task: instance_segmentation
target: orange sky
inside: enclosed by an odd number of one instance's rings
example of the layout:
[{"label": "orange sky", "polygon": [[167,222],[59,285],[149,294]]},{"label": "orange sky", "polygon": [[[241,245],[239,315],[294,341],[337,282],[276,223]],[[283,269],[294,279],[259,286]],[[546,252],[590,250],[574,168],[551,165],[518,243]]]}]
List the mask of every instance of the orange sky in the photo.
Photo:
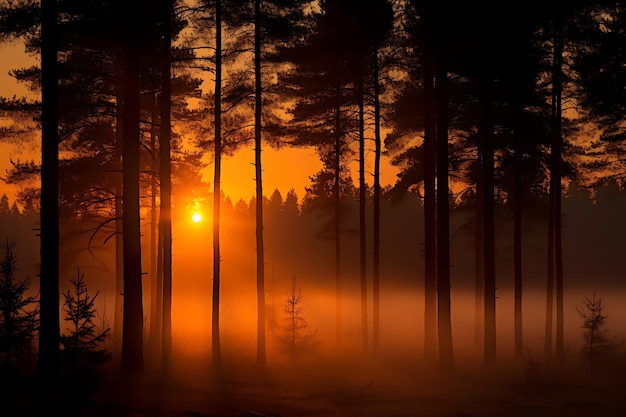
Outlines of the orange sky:
[{"label": "orange sky", "polygon": [[[263,152],[263,178],[264,194],[269,196],[277,187],[284,196],[293,187],[301,199],[305,193],[305,188],[309,183],[309,178],[321,168],[321,164],[313,149],[300,149],[283,148],[279,151],[266,147]],[[247,201],[255,194],[254,171],[254,153],[251,147],[238,151],[234,156],[224,158],[222,165],[222,188],[234,203],[240,199]],[[38,63],[36,58],[24,55],[22,44],[1,44],[0,49],[0,96],[27,95],[29,89],[16,83],[8,73],[11,69],[24,67]],[[38,160],[39,149],[36,144],[25,147],[12,145],[0,142],[0,177],[4,176],[9,164],[10,158],[23,160],[32,159]],[[387,159],[383,157],[381,167],[381,184],[384,186],[395,182],[397,169],[389,164]],[[6,193],[13,200],[15,190],[0,181],[0,195]],[[367,172],[373,172],[373,152],[368,152],[366,167]],[[352,165],[354,181],[358,181],[358,162],[354,161]],[[211,182],[213,166],[211,164],[203,177]],[[366,180],[371,186],[373,180],[371,175],[367,175]]]}]

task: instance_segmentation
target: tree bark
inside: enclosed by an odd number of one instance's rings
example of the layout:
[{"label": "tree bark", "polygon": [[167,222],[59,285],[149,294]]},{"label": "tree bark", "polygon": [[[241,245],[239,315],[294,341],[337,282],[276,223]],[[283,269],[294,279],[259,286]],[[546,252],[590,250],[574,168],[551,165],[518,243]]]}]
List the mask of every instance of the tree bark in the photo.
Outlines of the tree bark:
[{"label": "tree bark", "polygon": [[123,159],[123,239],[124,285],[123,334],[122,346],[121,367],[122,371],[132,373],[142,372],[144,368],[143,351],[143,317],[142,294],[142,279],[140,229],[139,180],[140,117],[139,44],[139,38],[141,31],[137,24],[135,13],[128,13],[124,18],[126,37],[124,60]]},{"label": "tree bark", "polygon": [[447,33],[445,19],[446,13],[445,4],[440,2],[436,4],[436,73],[437,129],[437,191],[437,277],[438,311],[438,341],[439,363],[440,368],[445,371],[451,371],[454,367],[451,319],[450,288],[449,197],[448,174],[448,127],[447,54]]},{"label": "tree bark", "polygon": [[340,102],[341,98],[341,91],[338,85],[336,96],[337,102],[335,110],[334,154],[334,167],[335,173],[333,189],[334,207],[334,229],[335,251],[335,280],[336,286],[335,290],[336,302],[336,343],[338,347],[341,346],[342,332],[341,272],[341,221],[340,217],[341,211],[340,180],[340,172],[341,166],[340,162],[341,150],[341,106]]},{"label": "tree bark", "polygon": [[58,110],[59,97],[58,92],[58,61],[57,4],[55,0],[42,0],[41,5],[42,22],[41,27],[42,113],[41,117],[42,129],[41,200],[40,215],[40,319],[37,373],[43,387],[53,389],[55,383],[60,377],[60,368],[59,271],[59,204],[58,125],[59,121]]},{"label": "tree bark", "polygon": [[162,326],[161,330],[162,346],[162,371],[164,379],[170,379],[172,372],[171,356],[172,352],[171,327],[172,313],[172,231],[171,208],[172,191],[171,180],[171,52],[171,29],[173,14],[173,0],[163,0],[162,21],[163,27],[161,51],[161,69],[160,132],[160,177],[161,191],[160,210],[161,236],[163,256],[162,283]]},{"label": "tree bark", "polygon": [[424,15],[424,23],[426,27],[426,33],[430,34],[430,39],[426,40],[426,48],[424,58],[424,147],[424,261],[425,268],[424,273],[424,357],[429,363],[437,358],[437,222],[436,191],[437,131],[436,107],[434,83],[434,61],[436,57],[436,52],[433,2],[429,0]]},{"label": "tree bark", "polygon": [[381,196],[380,175],[381,145],[380,118],[381,120],[380,109],[379,64],[378,59],[378,47],[376,47],[374,54],[374,118],[375,152],[374,169],[373,212],[373,313],[373,346],[374,350],[378,350],[380,341],[380,200]]},{"label": "tree bark", "polygon": [[216,29],[216,41],[215,56],[216,66],[215,71],[214,122],[215,127],[214,138],[214,177],[213,196],[214,202],[213,225],[213,275],[212,298],[212,351],[213,363],[218,373],[221,371],[221,354],[219,325],[220,283],[220,214],[221,192],[221,155],[222,151],[221,134],[221,99],[222,65],[222,19],[221,0],[216,1],[215,17]]},{"label": "tree bark", "polygon": [[360,260],[360,279],[361,301],[361,341],[363,349],[367,349],[369,343],[368,326],[367,295],[367,265],[366,224],[366,211],[365,154],[364,110],[364,100],[363,81],[361,77],[358,82],[357,93],[359,120],[359,238]]},{"label": "tree bark", "polygon": [[262,153],[262,84],[261,61],[261,37],[260,0],[255,0],[254,4],[255,8],[255,35],[254,57],[255,79],[255,172],[256,194],[256,229],[257,293],[257,364],[262,367],[265,367],[266,357],[266,319],[264,259],[264,230],[263,207],[262,166],[261,151]]}]

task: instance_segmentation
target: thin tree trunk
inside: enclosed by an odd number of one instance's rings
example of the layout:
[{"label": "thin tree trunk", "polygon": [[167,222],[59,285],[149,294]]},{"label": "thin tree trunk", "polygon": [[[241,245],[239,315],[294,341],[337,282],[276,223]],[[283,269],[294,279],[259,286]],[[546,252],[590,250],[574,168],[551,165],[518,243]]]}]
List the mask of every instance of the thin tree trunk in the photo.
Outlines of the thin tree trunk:
[{"label": "thin tree trunk", "polygon": [[378,47],[376,47],[374,54],[374,69],[373,73],[374,91],[374,123],[375,149],[374,172],[373,209],[373,310],[373,347],[376,352],[379,348],[380,338],[380,197],[380,163],[381,157],[380,106],[379,65],[378,60]]},{"label": "thin tree trunk", "polygon": [[438,305],[438,337],[439,365],[442,370],[450,372],[454,367],[451,319],[450,280],[450,245],[448,169],[448,118],[447,63],[447,45],[446,38],[447,34],[445,20],[446,13],[444,4],[440,2],[436,4],[436,40],[437,44],[436,53],[436,87],[437,109],[437,211],[437,283]]},{"label": "thin tree trunk", "polygon": [[557,304],[557,330],[556,334],[557,354],[562,354],[563,346],[562,332],[563,328],[562,305],[562,281],[561,236],[556,236],[561,234],[560,220],[561,198],[561,149],[562,145],[561,130],[561,66],[562,54],[560,18],[557,14],[554,21],[552,83],[552,137],[549,199],[547,261],[548,266],[547,283],[546,320],[544,351],[548,358],[552,353],[552,340],[553,324],[555,265],[557,270],[556,294]]},{"label": "thin tree trunk", "polygon": [[341,93],[340,87],[337,87],[337,101],[335,115],[334,150],[334,165],[335,173],[333,189],[334,207],[334,225],[335,255],[336,309],[336,342],[337,346],[341,346],[342,321],[341,303],[341,238],[340,234],[341,230],[340,211],[340,168],[341,142],[340,119],[341,103],[340,105]]},{"label": "thin tree trunk", "polygon": [[481,105],[483,111],[480,132],[483,148],[483,182],[484,186],[483,197],[483,208],[484,212],[483,221],[484,257],[484,361],[488,365],[496,362],[496,282],[495,259],[495,235],[494,226],[495,222],[494,197],[494,172],[493,117],[493,81],[488,70],[483,70],[482,79],[480,88],[482,96]]},{"label": "thin tree trunk", "polygon": [[58,126],[59,122],[58,109],[59,97],[58,93],[57,28],[57,4],[55,0],[42,0],[41,7],[42,23],[41,27],[42,113],[41,117],[42,129],[41,199],[40,216],[40,317],[37,373],[43,387],[52,389],[56,387],[55,382],[60,378],[60,366],[59,273],[59,203]]},{"label": "thin tree trunk", "polygon": [[157,286],[158,252],[159,226],[159,216],[157,208],[158,176],[157,149],[156,142],[159,119],[158,101],[156,95],[156,86],[152,93],[151,102],[152,106],[150,140],[150,168],[151,172],[150,181],[150,231],[149,235],[150,239],[149,243],[150,275],[150,324],[149,333],[150,359],[151,361],[159,357],[160,351],[160,322],[156,322],[157,310]]},{"label": "thin tree trunk", "polygon": [[522,271],[522,206],[523,160],[522,139],[519,130],[521,117],[523,112],[522,107],[516,104],[514,111],[515,123],[515,128],[513,140],[514,142],[513,168],[514,172],[513,208],[514,214],[514,278],[514,334],[515,354],[518,358],[522,356],[523,342],[522,313],[522,284],[523,280]]},{"label": "thin tree trunk", "polygon": [[214,138],[214,184],[213,243],[213,270],[212,315],[212,353],[214,366],[219,374],[221,371],[221,354],[219,325],[220,283],[220,218],[221,188],[221,154],[222,150],[221,135],[221,99],[222,65],[222,33],[221,0],[216,1],[216,13],[215,17],[216,29],[216,43],[215,58],[216,62],[215,75],[215,106],[214,123],[215,127]]},{"label": "thin tree trunk", "polygon": [[256,192],[256,228],[257,284],[257,364],[262,367],[265,367],[266,357],[266,318],[264,260],[264,233],[263,210],[262,165],[261,155],[262,149],[262,88],[261,55],[260,0],[255,0],[255,45],[254,56],[255,78],[255,170]]},{"label": "thin tree trunk", "polygon": [[475,244],[475,251],[474,256],[475,260],[474,271],[475,278],[474,315],[474,342],[477,352],[483,350],[484,340],[484,279],[485,275],[484,270],[484,212],[483,207],[484,203],[483,164],[483,154],[482,145],[478,143],[477,150],[477,165],[475,213],[475,234],[474,238]]},{"label": "thin tree trunk", "polygon": [[118,58],[115,63],[117,83],[115,87],[116,91],[116,122],[115,145],[115,167],[117,171],[115,174],[115,275],[114,330],[113,334],[114,336],[115,354],[121,351],[123,327],[123,287],[124,283],[123,242],[123,236],[122,177],[123,165],[122,161],[123,151],[123,92],[124,88],[123,77],[123,60]]},{"label": "thin tree trunk", "polygon": [[365,214],[366,206],[365,171],[365,143],[364,120],[364,102],[363,79],[358,80],[357,94],[359,118],[359,237],[360,259],[360,278],[361,300],[361,341],[363,349],[367,349],[369,341],[368,328],[367,295],[367,257],[366,234],[366,218]]},{"label": "thin tree trunk", "polygon": [[554,127],[552,132],[554,144],[553,150],[551,154],[552,160],[554,180],[554,250],[556,273],[556,353],[560,358],[564,353],[564,322],[563,299],[563,271],[562,248],[562,225],[561,221],[562,205],[562,188],[561,184],[562,168],[562,154],[563,142],[561,125],[562,105],[562,58],[563,52],[562,23],[560,17],[557,15],[555,25],[555,56],[553,69],[555,107],[554,105],[555,114],[553,119]]},{"label": "thin tree trunk", "polygon": [[121,365],[122,371],[135,373],[143,371],[144,367],[143,352],[143,321],[140,213],[139,199],[140,195],[139,184],[140,113],[139,50],[139,40],[140,30],[136,25],[133,13],[124,16],[127,39],[124,60],[124,87],[123,166],[123,232],[124,289],[123,330]]},{"label": "thin tree trunk", "polygon": [[171,209],[172,188],[171,183],[171,68],[171,29],[173,10],[172,0],[163,0],[163,12],[162,19],[163,23],[161,69],[161,82],[162,88],[160,104],[160,163],[161,205],[160,209],[161,217],[160,221],[162,234],[161,238],[163,254],[162,285],[162,328],[161,332],[162,342],[162,372],[165,379],[171,378],[172,368],[171,362],[172,348],[171,332],[172,308],[172,232]]},{"label": "thin tree trunk", "polygon": [[430,34],[431,39],[427,41],[424,62],[424,207],[424,341],[424,357],[426,361],[431,362],[437,358],[437,254],[436,191],[435,187],[437,152],[437,134],[436,103],[435,98],[433,62],[435,58],[434,21],[433,1],[426,4],[428,8],[424,16],[426,28],[426,32]]}]

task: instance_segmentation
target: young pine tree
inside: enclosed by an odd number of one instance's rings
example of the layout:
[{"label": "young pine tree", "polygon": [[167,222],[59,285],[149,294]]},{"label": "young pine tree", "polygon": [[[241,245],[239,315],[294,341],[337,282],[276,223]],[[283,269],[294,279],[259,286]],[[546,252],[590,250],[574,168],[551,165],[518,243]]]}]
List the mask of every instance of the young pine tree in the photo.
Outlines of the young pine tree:
[{"label": "young pine tree", "polygon": [[15,244],[7,239],[6,243],[0,246],[4,251],[4,257],[0,262],[0,365],[2,369],[1,374],[8,375],[9,371],[12,373],[25,371],[25,364],[33,363],[34,353],[33,343],[38,326],[38,319],[39,310],[37,306],[35,297],[27,295],[31,281],[27,278],[21,280],[16,278],[17,266],[17,260],[13,252]]},{"label": "young pine tree", "polygon": [[288,291],[284,310],[285,316],[285,324],[282,328],[281,334],[278,337],[281,347],[281,351],[288,356],[292,364],[295,365],[296,357],[303,353],[311,350],[316,346],[318,342],[316,338],[317,332],[311,328],[304,315],[304,311],[301,304],[303,299],[301,292],[301,287],[296,285],[296,278],[292,277],[292,287]]},{"label": "young pine tree", "polygon": [[609,334],[607,327],[606,329],[607,315],[603,313],[605,307],[602,303],[602,298],[596,298],[595,292],[592,298],[585,297],[583,309],[575,308],[583,320],[583,340],[584,338],[583,351],[584,355],[589,359],[590,366],[593,366],[594,359],[614,351],[616,344],[613,338]]},{"label": "young pine tree", "polygon": [[73,289],[63,294],[64,298],[64,305],[65,321],[69,324],[67,333],[61,336],[61,342],[63,346],[62,355],[63,370],[68,380],[77,389],[85,393],[96,388],[101,380],[103,367],[112,355],[103,346],[110,332],[110,328],[98,329],[94,321],[96,314],[95,301],[99,292],[90,297],[83,275],[78,269],[77,277],[70,280]]}]

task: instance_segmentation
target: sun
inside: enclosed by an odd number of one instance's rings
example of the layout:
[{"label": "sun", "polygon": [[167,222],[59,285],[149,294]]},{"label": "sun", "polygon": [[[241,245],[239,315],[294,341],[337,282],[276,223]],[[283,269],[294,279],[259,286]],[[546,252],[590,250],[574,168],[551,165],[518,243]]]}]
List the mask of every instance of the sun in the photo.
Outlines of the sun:
[{"label": "sun", "polygon": [[192,216],[192,221],[196,223],[198,223],[202,221],[202,217],[201,214],[196,212]]}]

